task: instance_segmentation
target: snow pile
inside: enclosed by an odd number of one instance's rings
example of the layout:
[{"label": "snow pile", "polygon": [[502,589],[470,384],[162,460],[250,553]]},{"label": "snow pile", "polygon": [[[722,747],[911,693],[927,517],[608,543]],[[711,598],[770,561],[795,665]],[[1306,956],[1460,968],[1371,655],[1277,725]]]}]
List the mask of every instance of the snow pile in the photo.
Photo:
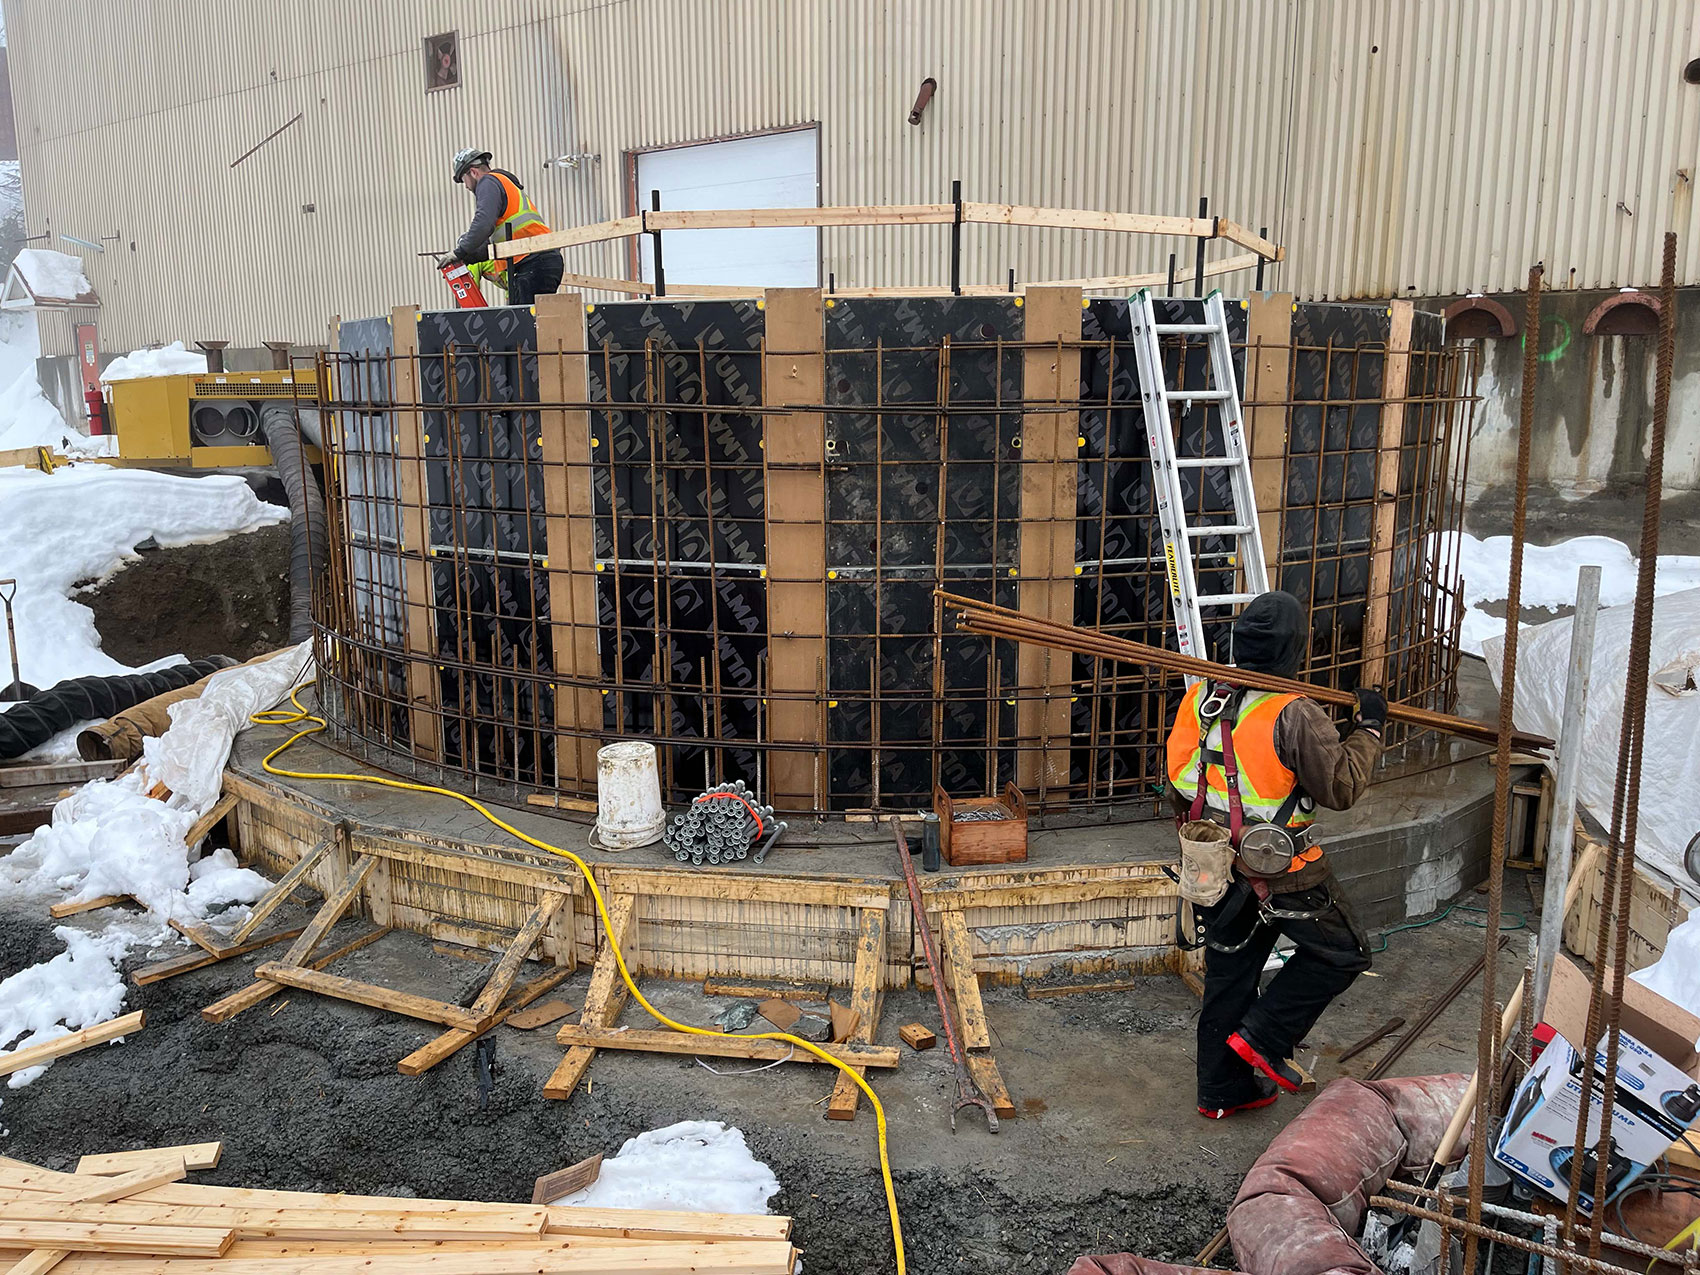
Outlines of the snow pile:
[{"label": "snow pile", "polygon": [[751,1155],[741,1131],[716,1121],[685,1121],[628,1139],[616,1156],[603,1160],[597,1181],[583,1191],[549,1202],[555,1205],[751,1214],[767,1213],[767,1201],[781,1189],[774,1172]]},{"label": "snow pile", "polygon": [[[1700,692],[1692,688],[1700,683],[1700,588],[1661,597],[1654,606],[1642,781],[1638,818],[1637,861],[1693,888],[1682,865],[1684,848],[1700,827],[1700,812],[1692,796],[1700,790]],[[1633,607],[1619,604],[1598,613],[1578,789],[1579,799],[1602,825],[1610,827],[1626,686]],[[1568,617],[1523,630],[1519,637],[1514,720],[1519,728],[1559,738],[1567,676],[1572,619]],[[1497,686],[1501,679],[1503,634],[1485,643],[1484,658]]]},{"label": "snow pile", "polygon": [[180,340],[166,346],[133,351],[113,361],[101,373],[101,380],[106,383],[151,377],[207,373],[207,357],[200,353],[188,352]]},{"label": "snow pile", "polygon": [[0,576],[19,580],[14,608],[22,676],[42,689],[66,678],[90,674],[108,675],[133,671],[102,652],[91,611],[67,596],[82,583],[102,581],[126,563],[138,560],[134,546],[150,537],[163,547],[210,542],[286,520],[288,509],[260,502],[242,479],[232,476],[183,478],[142,470],[120,470],[97,465],[64,466],[50,474],[19,468],[0,469]]},{"label": "snow pile", "polygon": [[39,355],[39,341],[33,315],[25,312],[0,312],[0,451],[48,445],[63,453],[72,455],[115,454],[115,439],[105,437],[92,439],[66,423],[56,407],[44,396],[37,377],[36,360]]},{"label": "snow pile", "polygon": [[[60,897],[81,900],[108,894],[130,895],[149,909],[145,917],[121,915],[95,936],[67,926],[56,931],[68,950],[0,983],[0,1047],[18,1048],[113,1018],[122,1009],[125,991],[119,967],[132,948],[168,938],[167,921],[196,922],[229,905],[253,903],[270,885],[263,876],[240,867],[227,849],[191,862],[184,835],[216,798],[219,779],[228,758],[230,735],[220,732],[212,746],[186,745],[184,736],[206,732],[206,716],[187,713],[197,701],[186,701],[171,708],[172,726],[162,738],[147,740],[142,764],[114,780],[89,783],[56,805],[50,824],[0,862],[0,897],[35,905]],[[281,651],[263,663],[238,666],[215,673],[206,691],[222,714],[247,717],[276,703],[288,689],[311,674],[310,648],[304,644]],[[190,759],[179,789],[165,802],[148,796],[165,756]],[[30,1082],[40,1071],[31,1068],[12,1077],[13,1087]]]},{"label": "snow pile", "polygon": [[70,302],[93,294],[93,286],[83,273],[80,258],[54,250],[25,248],[18,252],[13,265],[35,298],[52,301]]},{"label": "snow pile", "polygon": [[[1520,595],[1522,608],[1554,611],[1574,605],[1579,566],[1589,564],[1602,566],[1601,606],[1620,606],[1633,600],[1638,562],[1626,544],[1606,536],[1584,536],[1546,547],[1525,543]],[[1459,532],[1441,533],[1431,539],[1430,551],[1437,566],[1444,567],[1457,555],[1467,609],[1464,617],[1461,646],[1467,654],[1482,655],[1484,641],[1504,633],[1504,619],[1488,615],[1481,604],[1505,601],[1509,593],[1510,536],[1481,539]],[[1661,555],[1655,584],[1658,596],[1700,587],[1700,556]]]}]

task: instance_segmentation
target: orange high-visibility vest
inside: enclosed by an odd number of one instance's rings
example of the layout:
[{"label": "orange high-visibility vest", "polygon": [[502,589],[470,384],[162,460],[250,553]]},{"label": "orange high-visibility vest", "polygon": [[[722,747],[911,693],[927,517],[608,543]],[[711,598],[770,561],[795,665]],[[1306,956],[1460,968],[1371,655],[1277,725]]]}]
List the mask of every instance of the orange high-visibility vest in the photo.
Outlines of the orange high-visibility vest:
[{"label": "orange high-visibility vest", "polygon": [[[1245,693],[1232,734],[1242,812],[1248,821],[1272,823],[1298,783],[1294,772],[1281,762],[1274,747],[1273,731],[1280,712],[1300,696],[1296,694]],[[1186,691],[1167,741],[1166,754],[1168,777],[1177,792],[1190,803],[1198,794],[1201,762],[1207,749],[1210,756],[1204,771],[1206,808],[1225,814],[1229,811],[1228,785],[1221,757],[1221,719],[1212,723],[1207,737],[1201,734],[1198,706],[1207,684],[1198,681]],[[1314,819],[1314,811],[1301,802],[1291,813],[1283,826],[1294,831],[1305,829]],[[1320,846],[1311,845],[1295,856],[1289,871],[1296,871],[1322,857]]]},{"label": "orange high-visibility vest", "polygon": [[[523,190],[513,180],[493,169],[490,175],[500,182],[506,196],[504,212],[491,237],[491,245],[547,234],[551,231]],[[475,279],[486,278],[506,290],[507,268],[526,259],[526,253],[515,257],[503,258],[493,256],[473,270]]]}]

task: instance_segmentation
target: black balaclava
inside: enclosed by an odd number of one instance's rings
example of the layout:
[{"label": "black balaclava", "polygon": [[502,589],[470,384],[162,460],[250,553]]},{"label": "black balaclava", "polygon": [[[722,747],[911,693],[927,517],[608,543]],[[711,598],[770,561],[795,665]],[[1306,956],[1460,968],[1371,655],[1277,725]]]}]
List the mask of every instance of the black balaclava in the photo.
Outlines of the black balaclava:
[{"label": "black balaclava", "polygon": [[1233,624],[1231,649],[1233,664],[1249,670],[1290,677],[1297,673],[1303,663],[1308,645],[1308,626],[1302,605],[1294,595],[1280,591],[1270,591],[1260,595],[1245,607]]}]

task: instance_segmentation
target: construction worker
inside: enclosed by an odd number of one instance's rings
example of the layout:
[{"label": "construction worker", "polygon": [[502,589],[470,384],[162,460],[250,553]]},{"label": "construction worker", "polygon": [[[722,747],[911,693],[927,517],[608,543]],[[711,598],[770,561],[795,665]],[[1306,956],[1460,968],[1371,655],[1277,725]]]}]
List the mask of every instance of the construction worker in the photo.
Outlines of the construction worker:
[{"label": "construction worker", "polygon": [[491,167],[492,152],[468,148],[458,151],[453,160],[453,180],[474,193],[477,202],[473,220],[451,254],[438,263],[440,269],[459,262],[466,263],[475,280],[485,279],[506,290],[510,305],[530,305],[537,295],[557,292],[563,276],[564,264],[559,248],[507,258],[493,257],[488,246],[551,233],[513,173]]},{"label": "construction worker", "polygon": [[[1217,883],[1219,902],[1194,908],[1195,941],[1205,943],[1205,984],[1197,1038],[1197,1089],[1199,1114],[1216,1119],[1274,1103],[1280,1091],[1297,1092],[1302,1078],[1288,1060],[1330,1002],[1371,965],[1367,945],[1341,898],[1311,827],[1316,806],[1344,811],[1362,797],[1381,752],[1387,700],[1376,690],[1360,687],[1351,727],[1342,734],[1323,707],[1302,695],[1240,690],[1229,681],[1195,683],[1184,697],[1167,742],[1167,774],[1179,821],[1204,819],[1228,827],[1232,866]],[[1273,590],[1247,604],[1232,627],[1232,662],[1247,670],[1292,677],[1305,660],[1309,625],[1300,602],[1290,594]],[[1280,936],[1296,947],[1260,996],[1258,983]]]}]

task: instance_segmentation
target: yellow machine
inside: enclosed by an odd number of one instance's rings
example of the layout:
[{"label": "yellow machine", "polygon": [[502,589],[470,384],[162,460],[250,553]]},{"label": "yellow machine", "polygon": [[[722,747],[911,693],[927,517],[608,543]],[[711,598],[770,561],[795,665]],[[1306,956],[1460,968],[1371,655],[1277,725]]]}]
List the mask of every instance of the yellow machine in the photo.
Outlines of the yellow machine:
[{"label": "yellow machine", "polygon": [[[153,377],[111,382],[107,387],[109,428],[118,436],[122,464],[165,465],[212,468],[271,466],[273,460],[261,434],[259,412],[264,402],[299,397],[310,404],[314,394],[311,372],[304,369],[297,371],[224,372]],[[314,463],[321,461],[317,448],[307,447],[307,458]]]}]

